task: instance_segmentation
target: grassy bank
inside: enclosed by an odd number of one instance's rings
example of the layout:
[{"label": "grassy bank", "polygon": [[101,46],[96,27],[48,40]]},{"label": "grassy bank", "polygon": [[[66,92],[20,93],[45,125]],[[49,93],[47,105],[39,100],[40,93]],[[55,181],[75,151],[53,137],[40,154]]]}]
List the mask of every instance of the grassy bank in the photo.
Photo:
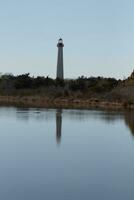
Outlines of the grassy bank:
[{"label": "grassy bank", "polygon": [[10,105],[19,106],[36,107],[55,108],[95,108],[99,108],[116,109],[120,109],[125,108],[134,109],[134,105],[132,104],[128,104],[128,105],[123,102],[109,101],[105,101],[92,98],[93,99],[83,99],[65,98],[52,98],[50,99],[46,97],[32,96],[0,96],[0,105]]}]

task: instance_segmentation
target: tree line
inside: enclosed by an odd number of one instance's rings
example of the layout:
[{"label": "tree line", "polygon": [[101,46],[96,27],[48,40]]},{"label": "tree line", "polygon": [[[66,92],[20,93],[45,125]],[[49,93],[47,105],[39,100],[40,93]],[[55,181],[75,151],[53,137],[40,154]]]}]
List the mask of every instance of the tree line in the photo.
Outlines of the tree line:
[{"label": "tree line", "polygon": [[114,78],[94,77],[86,77],[82,76],[77,78],[78,79],[67,79],[63,80],[59,79],[53,79],[49,77],[39,76],[35,77],[31,77],[29,73],[25,73],[27,74],[18,75],[16,76],[12,74],[4,74],[0,76],[0,93],[3,94],[12,94],[14,90],[15,91],[26,90],[35,90],[41,88],[52,90],[50,89],[56,90],[60,89],[66,91],[66,93],[70,91],[71,92],[75,92],[79,91],[84,94],[85,93],[89,91],[91,92],[98,93],[107,92],[111,90],[118,85],[119,81]]}]

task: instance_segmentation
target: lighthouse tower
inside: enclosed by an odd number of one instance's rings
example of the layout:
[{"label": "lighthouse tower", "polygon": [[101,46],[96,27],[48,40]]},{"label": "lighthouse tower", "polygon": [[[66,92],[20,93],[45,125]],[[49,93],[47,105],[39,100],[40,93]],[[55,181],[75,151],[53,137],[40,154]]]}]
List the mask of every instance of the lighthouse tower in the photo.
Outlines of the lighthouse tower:
[{"label": "lighthouse tower", "polygon": [[62,79],[64,79],[63,64],[63,46],[64,48],[63,40],[60,38],[58,41],[57,48],[58,46],[58,52],[57,67],[57,78]]}]

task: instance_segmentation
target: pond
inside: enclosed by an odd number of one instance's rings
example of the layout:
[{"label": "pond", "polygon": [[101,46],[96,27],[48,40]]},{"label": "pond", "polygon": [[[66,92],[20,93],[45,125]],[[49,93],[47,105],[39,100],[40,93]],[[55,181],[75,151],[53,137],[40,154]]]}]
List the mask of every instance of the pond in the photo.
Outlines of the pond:
[{"label": "pond", "polygon": [[0,134],[0,199],[5,200],[62,200],[101,200],[129,200],[134,199],[134,126],[134,111],[125,111],[79,110],[44,109],[26,108],[0,107],[0,125],[1,129]]}]

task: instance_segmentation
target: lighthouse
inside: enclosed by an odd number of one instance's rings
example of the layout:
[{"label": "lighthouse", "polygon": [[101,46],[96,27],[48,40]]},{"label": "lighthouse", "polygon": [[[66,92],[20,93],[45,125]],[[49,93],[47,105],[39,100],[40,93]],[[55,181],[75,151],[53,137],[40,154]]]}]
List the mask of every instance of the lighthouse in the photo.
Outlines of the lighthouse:
[{"label": "lighthouse", "polygon": [[63,64],[63,46],[64,48],[63,40],[60,38],[58,41],[57,45],[58,49],[58,53],[57,64],[57,78],[62,79],[64,79],[64,75]]}]

